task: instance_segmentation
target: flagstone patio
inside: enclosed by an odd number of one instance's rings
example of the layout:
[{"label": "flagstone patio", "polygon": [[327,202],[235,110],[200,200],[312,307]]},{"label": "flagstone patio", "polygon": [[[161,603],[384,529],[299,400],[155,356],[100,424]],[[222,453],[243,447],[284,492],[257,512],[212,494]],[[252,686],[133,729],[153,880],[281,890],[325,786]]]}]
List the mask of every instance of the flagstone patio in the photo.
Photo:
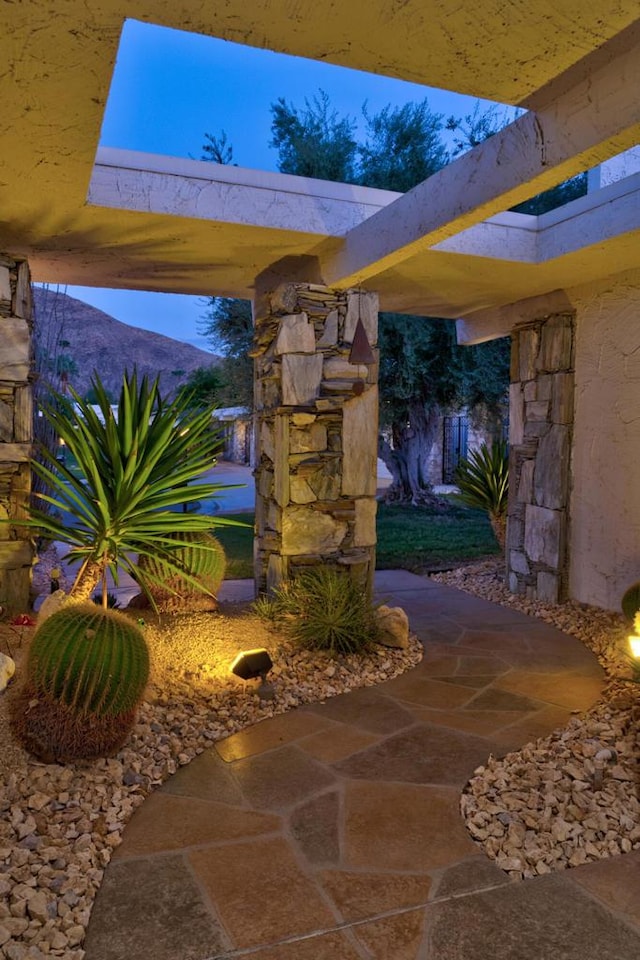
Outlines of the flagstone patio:
[{"label": "flagstone patio", "polygon": [[403,571],[377,573],[376,592],[388,602],[403,606],[425,647],[424,661],[413,671],[377,687],[365,688],[270,719],[223,740],[177,773],[136,812],[107,871],[89,923],[85,960],[227,960],[244,956],[264,960],[634,960],[640,956],[640,852],[517,883],[496,867],[469,837],[459,813],[459,793],[474,769],[492,753],[500,755],[548,732],[597,701],[604,682],[600,667],[580,642],[539,621]]}]

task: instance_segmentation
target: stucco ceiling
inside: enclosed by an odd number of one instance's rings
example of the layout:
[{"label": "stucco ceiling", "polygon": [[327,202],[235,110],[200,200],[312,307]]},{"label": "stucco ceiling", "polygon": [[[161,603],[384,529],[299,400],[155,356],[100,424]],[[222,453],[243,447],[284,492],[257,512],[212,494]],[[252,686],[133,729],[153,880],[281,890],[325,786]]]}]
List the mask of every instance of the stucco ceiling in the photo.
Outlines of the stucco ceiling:
[{"label": "stucco ceiling", "polygon": [[[235,0],[34,0],[2,5],[0,12],[0,249],[29,257],[35,279],[177,292],[249,294],[255,276],[275,261],[287,256],[316,255],[330,282],[362,282],[380,291],[385,308],[454,316],[551,289],[582,270],[609,271],[634,259],[640,223],[628,220],[619,234],[596,233],[584,250],[561,249],[553,259],[514,267],[508,259],[493,258],[488,269],[481,250],[438,248],[526,195],[637,142],[639,117],[634,95],[638,59],[637,0],[623,0],[604,6],[599,2],[567,0],[480,0],[472,5],[450,0],[253,0],[250,4]],[[267,188],[287,197],[289,222],[221,211],[183,207],[175,176],[165,203],[115,202],[104,187],[95,186],[94,163],[103,113],[124,17],[207,34],[534,108],[537,116],[524,121],[497,153],[493,147],[458,165],[405,203],[378,191],[343,201],[352,223],[305,230],[296,216],[315,188],[275,182]],[[247,183],[235,185],[234,197],[256,186],[249,175]],[[149,175],[149,157],[130,163]]]}]

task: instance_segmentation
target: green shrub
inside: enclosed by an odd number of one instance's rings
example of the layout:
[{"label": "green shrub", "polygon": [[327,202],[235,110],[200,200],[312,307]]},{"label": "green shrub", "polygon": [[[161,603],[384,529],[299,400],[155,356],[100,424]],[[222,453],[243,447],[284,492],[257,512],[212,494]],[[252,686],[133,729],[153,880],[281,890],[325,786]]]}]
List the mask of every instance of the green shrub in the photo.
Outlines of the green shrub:
[{"label": "green shrub", "polygon": [[354,653],[367,649],[376,637],[375,611],[364,589],[352,579],[348,571],[325,566],[317,566],[301,572],[293,579],[284,583],[274,594],[271,599],[257,601],[253,608],[261,618],[281,623],[291,637],[307,649],[327,651],[331,653]]},{"label": "green shrub", "polygon": [[454,480],[460,491],[456,498],[468,506],[484,510],[487,512],[497,540],[501,547],[505,547],[509,473],[508,468],[508,452],[507,445],[503,440],[494,442],[490,449],[485,443],[477,450],[471,452],[468,458],[461,458]]},{"label": "green shrub", "polygon": [[149,673],[148,650],[140,629],[127,617],[112,610],[106,610],[89,603],[69,604],[45,620],[35,633],[29,653],[24,687],[14,706],[12,718],[17,734],[30,751],[46,762],[92,758],[113,752],[122,744],[135,719],[135,710],[142,697]]},{"label": "green shrub", "polygon": [[640,582],[636,582],[626,590],[622,598],[621,605],[623,613],[629,623],[633,623],[637,613],[640,612]]}]

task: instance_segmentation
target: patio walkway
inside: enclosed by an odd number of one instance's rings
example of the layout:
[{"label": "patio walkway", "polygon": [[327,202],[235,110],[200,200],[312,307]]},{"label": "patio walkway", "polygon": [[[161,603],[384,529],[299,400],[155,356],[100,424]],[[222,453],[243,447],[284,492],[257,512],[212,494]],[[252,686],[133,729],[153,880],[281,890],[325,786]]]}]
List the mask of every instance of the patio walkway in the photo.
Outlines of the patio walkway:
[{"label": "patio walkway", "polygon": [[86,960],[228,960],[238,957],[266,960],[635,960],[640,956],[640,855],[635,853],[529,881],[512,883],[470,840],[458,813],[459,792],[477,765],[564,724],[572,711],[585,709],[598,698],[603,677],[591,654],[577,641],[538,621],[399,570],[377,574],[377,593],[408,611],[413,629],[425,644],[425,659],[415,670],[383,685],[362,689],[263,722],[221,741],[174,776],[136,812],[107,871],[93,911],[86,944]]}]

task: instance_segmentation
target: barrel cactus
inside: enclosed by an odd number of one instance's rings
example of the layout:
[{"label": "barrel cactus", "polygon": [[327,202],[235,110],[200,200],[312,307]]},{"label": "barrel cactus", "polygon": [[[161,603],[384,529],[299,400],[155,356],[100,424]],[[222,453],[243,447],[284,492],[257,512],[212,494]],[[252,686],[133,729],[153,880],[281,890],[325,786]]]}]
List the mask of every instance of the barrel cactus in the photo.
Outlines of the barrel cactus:
[{"label": "barrel cactus", "polygon": [[112,753],[123,743],[131,727],[149,675],[149,657],[146,644],[139,627],[127,617],[112,610],[105,610],[88,603],[67,605],[44,621],[33,637],[26,668],[26,680],[20,695],[13,704],[13,726],[28,750],[46,762],[88,759]]},{"label": "barrel cactus", "polygon": [[139,558],[138,566],[146,588],[151,596],[157,609],[161,612],[174,612],[217,609],[217,594],[224,577],[226,559],[223,547],[212,534],[199,532],[182,532],[172,537],[183,545],[170,552],[171,565],[185,572],[183,577],[159,556],[146,555]]}]

